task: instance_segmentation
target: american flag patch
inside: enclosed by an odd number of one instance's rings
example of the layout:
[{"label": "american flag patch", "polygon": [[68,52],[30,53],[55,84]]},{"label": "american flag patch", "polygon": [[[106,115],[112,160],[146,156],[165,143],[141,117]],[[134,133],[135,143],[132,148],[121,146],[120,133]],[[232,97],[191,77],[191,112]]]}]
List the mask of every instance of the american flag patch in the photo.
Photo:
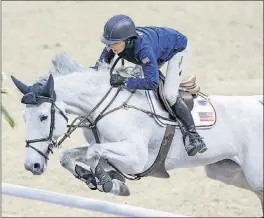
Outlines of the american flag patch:
[{"label": "american flag patch", "polygon": [[200,121],[214,121],[214,117],[212,112],[199,112]]},{"label": "american flag patch", "polygon": [[142,59],[142,63],[146,64],[146,63],[150,62],[150,60],[147,56],[146,58]]}]

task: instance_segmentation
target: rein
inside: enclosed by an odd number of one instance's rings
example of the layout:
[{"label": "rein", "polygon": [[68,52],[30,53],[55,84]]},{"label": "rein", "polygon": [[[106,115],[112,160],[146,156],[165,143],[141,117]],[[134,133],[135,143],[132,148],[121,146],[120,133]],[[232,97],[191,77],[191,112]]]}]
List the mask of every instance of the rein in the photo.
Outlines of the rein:
[{"label": "rein", "polygon": [[[95,119],[94,121],[90,120],[89,118],[92,113],[101,105],[110,93],[112,91],[113,87],[111,87],[103,97],[90,112],[87,116],[84,117],[80,116],[74,119],[70,125],[66,126],[69,127],[67,132],[58,143],[58,147],[61,147],[60,146],[65,139],[70,137],[71,133],[75,131],[77,128],[82,127],[90,128],[95,133],[94,135],[97,143],[100,143],[99,137],[98,137],[96,125],[102,118],[111,113],[120,109],[125,109],[129,108],[138,110],[145,113],[150,116],[153,117],[155,116],[161,118],[165,120],[172,121],[171,119],[158,115],[157,114],[147,110],[142,109],[138,107],[132,105],[128,105],[128,102],[132,97],[135,92],[136,91],[133,91],[126,101],[121,105],[103,114],[111,105],[119,93],[122,89],[122,87],[119,87],[116,93],[113,98],[109,103],[103,110]],[[122,57],[118,57],[114,63],[110,70],[110,77],[113,73],[113,71],[116,65],[121,58]],[[78,124],[74,125],[74,123],[78,120],[80,120]],[[86,120],[87,121],[89,122],[89,125],[84,124]],[[124,61],[122,58],[122,65],[124,65]]]},{"label": "rein", "polygon": [[[30,147],[36,151],[40,154],[47,160],[49,159],[48,156],[50,152],[53,153],[52,148],[55,147],[60,148],[62,143],[67,139],[65,138],[70,138],[70,136],[78,127],[84,128],[88,128],[92,130],[96,143],[101,143],[100,140],[97,127],[97,123],[104,117],[111,113],[120,109],[126,109],[131,108],[142,112],[148,115],[153,118],[154,117],[164,119],[162,120],[174,121],[174,120],[164,117],[153,112],[146,110],[140,108],[129,104],[128,103],[136,91],[132,91],[128,98],[119,106],[106,112],[106,111],[112,104],[120,92],[124,88],[121,86],[119,86],[115,94],[111,100],[95,119],[90,118],[90,115],[104,102],[114,87],[110,87],[109,89],[103,97],[95,106],[90,112],[87,116],[83,117],[84,116],[79,116],[74,119],[70,125],[67,125],[68,129],[62,138],[58,142],[53,140],[53,133],[55,126],[55,107],[58,109],[60,114],[65,118],[68,124],[68,117],[57,107],[53,98],[49,98],[43,97],[46,102],[51,102],[51,119],[50,132],[48,137],[39,139],[29,140],[26,141],[26,147]],[[141,173],[135,174],[125,174],[120,171],[117,167],[106,159],[106,162],[114,169],[125,178],[129,180],[138,180],[150,174],[152,169],[157,167],[154,162],[150,168]],[[48,149],[46,153],[44,153],[35,148],[30,145],[30,143],[40,142],[43,141],[48,141],[52,142],[48,145]],[[115,61],[110,70],[110,76],[111,76],[116,65],[121,58],[122,57],[118,57]],[[122,59],[122,66],[124,66],[124,59]],[[80,121],[75,125],[75,122],[78,120]],[[181,128],[181,125],[178,126]],[[87,122],[89,123],[87,126]]]},{"label": "rein", "polygon": [[[110,87],[110,88],[107,92],[103,97],[95,106],[86,117],[81,117],[81,116],[74,119],[70,125],[67,126],[69,127],[67,132],[58,143],[58,147],[60,147],[60,146],[65,139],[70,137],[71,133],[77,129],[79,127],[83,127],[90,128],[92,131],[94,135],[95,139],[97,143],[100,143],[100,139],[99,139],[97,127],[96,125],[103,117],[112,112],[119,109],[120,108],[122,108],[122,106],[121,106],[110,111],[105,114],[103,114],[110,106],[113,102],[119,93],[121,91],[122,87],[119,87],[116,92],[116,93],[109,103],[108,104],[103,110],[95,119],[93,122],[90,118],[89,120],[89,118],[92,113],[101,105],[110,93],[112,91],[113,87]],[[110,70],[110,75],[112,75],[112,73],[116,65],[121,58],[117,58]],[[77,125],[73,125],[78,119],[80,120],[78,124]],[[89,125],[82,125],[86,122],[84,121],[88,121],[89,123]]]},{"label": "rein", "polygon": [[[56,148],[57,147],[60,148],[62,143],[67,139],[65,138],[70,138],[70,136],[77,128],[82,127],[88,128],[92,130],[96,143],[101,143],[100,140],[97,127],[97,123],[104,117],[109,114],[120,109],[129,109],[127,108],[135,109],[144,113],[152,117],[158,117],[165,120],[172,121],[171,119],[158,115],[154,112],[154,113],[150,111],[142,109],[138,107],[131,105],[128,104],[129,100],[131,99],[135,92],[136,91],[132,91],[132,92],[124,103],[119,106],[106,112],[106,111],[111,105],[114,101],[119,93],[122,89],[122,86],[120,86],[111,100],[107,105],[99,114],[93,121],[90,117],[90,116],[104,101],[110,93],[112,91],[113,87],[111,87],[103,97],[90,112],[87,116],[84,117],[80,116],[74,119],[70,125],[67,125],[68,129],[68,130],[57,144]],[[127,175],[123,173],[113,164],[106,159],[106,161],[109,165],[110,166],[127,179],[130,180],[138,180],[145,176],[149,173],[148,170],[145,171],[141,173],[132,175],[130,174]],[[122,57],[118,57],[112,66],[110,70],[110,77],[113,73],[113,71],[116,65],[121,58]],[[75,125],[73,124],[78,120],[80,121]],[[124,61],[122,58],[122,65],[124,65]],[[88,124],[88,126],[86,122],[90,123]]]},{"label": "rein", "polygon": [[[46,138],[31,140],[26,141],[26,147],[29,147],[35,150],[44,157],[48,160],[48,156],[50,152],[53,153],[52,148],[55,147],[60,148],[62,143],[67,139],[65,138],[70,138],[70,135],[79,127],[83,128],[83,127],[91,129],[93,133],[96,143],[101,143],[100,140],[97,127],[97,123],[104,117],[111,113],[120,109],[129,109],[127,108],[135,109],[144,113],[152,117],[157,117],[166,120],[172,121],[171,119],[158,115],[154,111],[154,113],[150,111],[142,109],[138,107],[128,104],[129,100],[131,99],[135,92],[136,91],[132,91],[128,98],[119,106],[106,112],[106,111],[112,104],[120,92],[124,87],[120,86],[111,100],[106,106],[93,121],[90,117],[90,115],[104,102],[114,87],[110,87],[109,89],[103,97],[95,106],[89,113],[86,117],[80,116],[75,118],[70,125],[67,125],[68,129],[64,136],[58,141],[60,142],[55,142],[52,138],[55,125],[55,106],[59,110],[60,114],[68,121],[67,117],[55,104],[55,100],[51,98],[46,98],[45,101],[51,102],[51,123],[49,136]],[[141,173],[132,175],[130,174],[127,175],[123,173],[115,166],[106,159],[107,163],[114,169],[119,173],[126,178],[130,180],[138,180],[145,176],[149,174],[149,171],[147,170]],[[40,142],[43,141],[52,141],[49,145],[46,153],[44,153],[35,148],[30,145],[30,143]],[[122,57],[118,57],[115,61],[110,70],[110,76],[111,76],[116,65],[121,58]],[[124,66],[124,61],[122,58],[122,66]],[[75,124],[78,119],[79,121],[75,126]],[[87,126],[87,122],[89,123]]]}]

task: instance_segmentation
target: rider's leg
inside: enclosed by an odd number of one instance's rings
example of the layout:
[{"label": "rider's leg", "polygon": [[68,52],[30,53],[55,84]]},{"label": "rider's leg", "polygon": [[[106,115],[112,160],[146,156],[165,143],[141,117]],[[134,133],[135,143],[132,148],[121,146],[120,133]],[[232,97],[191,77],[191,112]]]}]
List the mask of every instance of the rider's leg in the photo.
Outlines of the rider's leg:
[{"label": "rider's leg", "polygon": [[183,79],[186,68],[190,62],[192,53],[190,44],[188,42],[185,50],[174,55],[168,63],[165,82],[164,89],[164,93],[166,98],[177,118],[181,121],[185,128],[189,137],[189,145],[186,145],[186,150],[189,156],[193,156],[198,152],[204,152],[206,149],[205,143],[202,140],[198,133],[196,132],[195,125],[193,118],[189,109],[179,94],[179,88],[180,84]]}]

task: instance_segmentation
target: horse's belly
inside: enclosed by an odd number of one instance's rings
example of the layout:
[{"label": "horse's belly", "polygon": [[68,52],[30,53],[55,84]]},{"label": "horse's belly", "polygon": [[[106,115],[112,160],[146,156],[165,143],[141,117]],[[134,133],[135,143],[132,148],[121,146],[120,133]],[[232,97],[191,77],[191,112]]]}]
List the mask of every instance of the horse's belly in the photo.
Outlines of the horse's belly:
[{"label": "horse's belly", "polygon": [[200,135],[205,139],[203,139],[208,149],[207,151],[202,154],[198,154],[194,156],[188,156],[183,142],[181,131],[177,129],[169,152],[165,163],[165,167],[169,169],[180,168],[194,167],[199,166],[204,166],[208,164],[216,162],[220,160],[227,159],[231,158],[237,155],[236,149],[234,147],[231,141],[226,138],[222,138],[217,129],[202,130],[203,132],[200,131]]}]

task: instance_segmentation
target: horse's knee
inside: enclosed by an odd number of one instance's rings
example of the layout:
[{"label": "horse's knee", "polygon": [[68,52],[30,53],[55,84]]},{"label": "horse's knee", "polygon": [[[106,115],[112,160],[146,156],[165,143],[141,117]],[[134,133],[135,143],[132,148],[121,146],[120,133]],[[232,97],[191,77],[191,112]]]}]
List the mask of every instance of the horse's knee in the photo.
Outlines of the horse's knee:
[{"label": "horse's knee", "polygon": [[71,157],[69,150],[66,150],[61,153],[59,158],[61,166],[64,166],[62,167],[67,168],[68,165]]}]

